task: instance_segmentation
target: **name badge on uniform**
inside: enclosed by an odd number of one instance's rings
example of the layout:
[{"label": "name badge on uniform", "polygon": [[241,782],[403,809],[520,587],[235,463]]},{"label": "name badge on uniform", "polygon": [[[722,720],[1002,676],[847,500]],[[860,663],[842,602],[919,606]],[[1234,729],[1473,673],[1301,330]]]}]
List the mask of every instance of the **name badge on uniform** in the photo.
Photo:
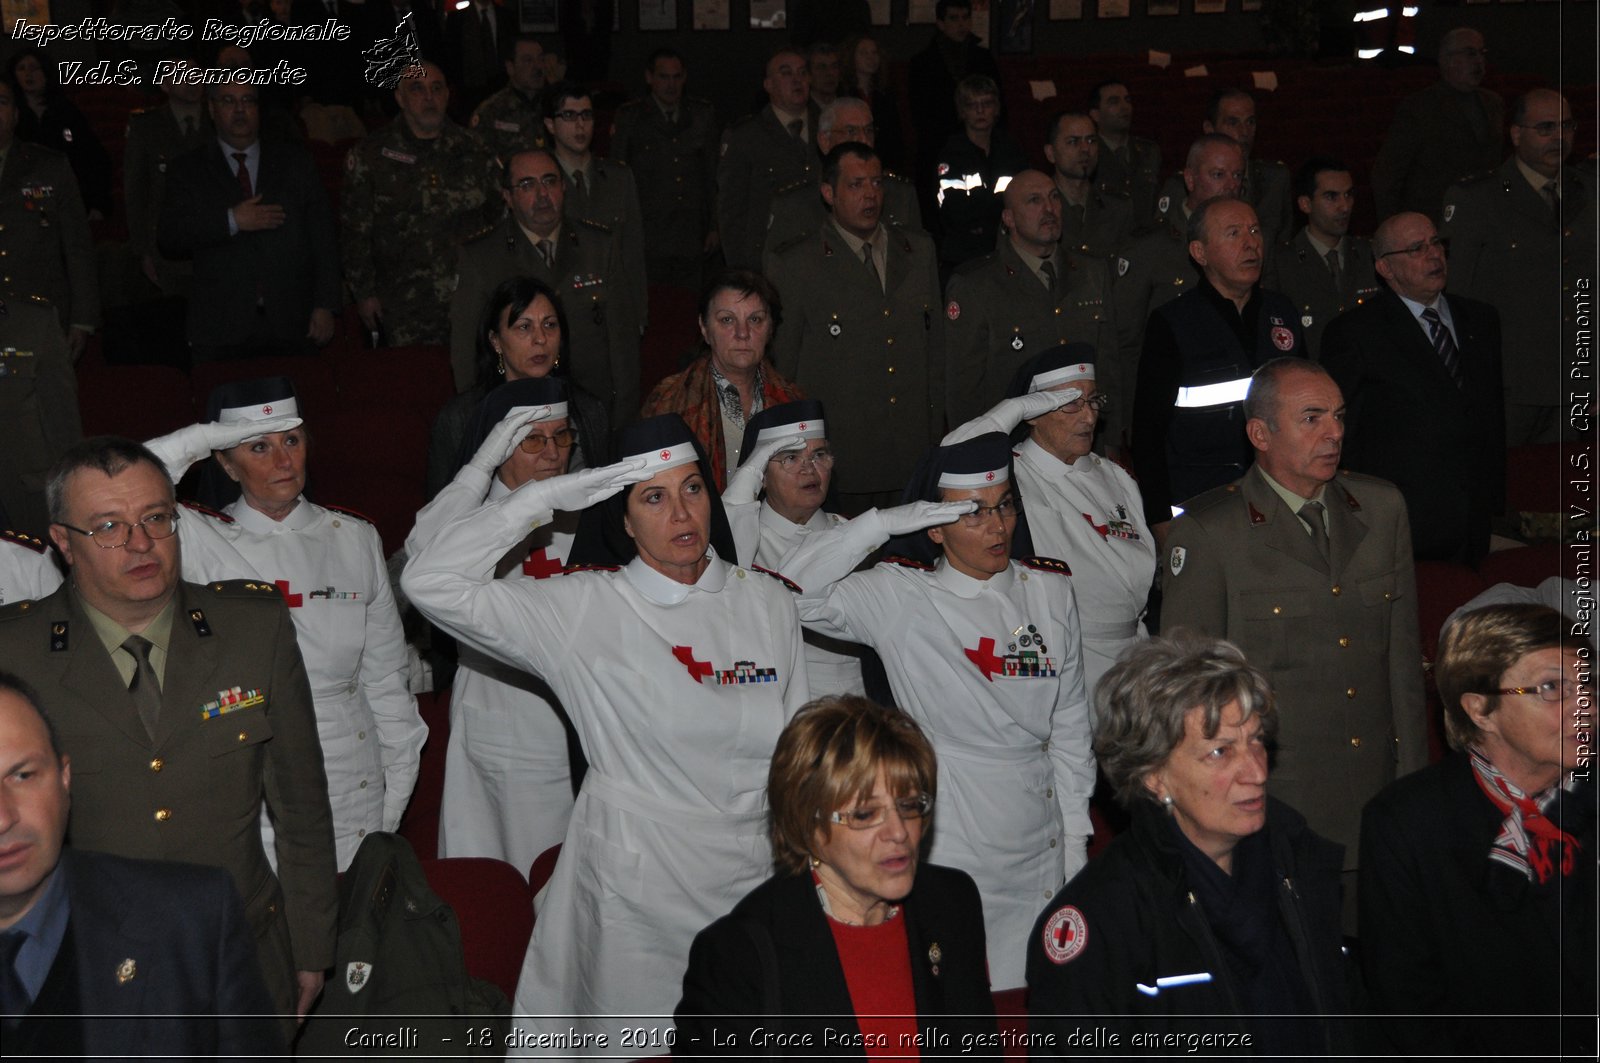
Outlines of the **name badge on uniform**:
[{"label": "name badge on uniform", "polygon": [[493,127],[497,130],[505,132],[520,132],[520,124],[496,119],[493,123]]}]

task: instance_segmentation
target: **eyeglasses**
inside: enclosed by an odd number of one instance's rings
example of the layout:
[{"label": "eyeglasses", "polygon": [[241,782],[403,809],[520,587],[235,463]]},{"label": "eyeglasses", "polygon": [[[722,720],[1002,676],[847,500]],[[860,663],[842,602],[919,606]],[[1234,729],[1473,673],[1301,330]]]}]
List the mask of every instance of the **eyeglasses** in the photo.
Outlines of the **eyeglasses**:
[{"label": "eyeglasses", "polygon": [[553,188],[559,185],[561,180],[557,174],[550,174],[543,177],[526,177],[509,184],[508,187],[518,192],[529,193],[540,187]]},{"label": "eyeglasses", "polygon": [[874,137],[878,128],[874,124],[866,125],[846,125],[835,127],[835,132],[842,132],[848,140],[861,142]]},{"label": "eyeglasses", "polygon": [[1020,511],[1020,505],[1014,498],[1008,497],[996,505],[987,507],[981,506],[972,512],[963,515],[959,518],[962,524],[970,528],[985,526],[991,517],[997,517],[1003,522],[1008,522],[1016,518]]},{"label": "eyeglasses", "polygon": [[1553,703],[1574,698],[1580,691],[1592,693],[1592,684],[1576,682],[1570,679],[1561,680],[1547,680],[1533,687],[1519,687],[1499,689],[1494,692],[1501,695],[1538,695],[1543,702]]},{"label": "eyeglasses", "polygon": [[1058,407],[1058,411],[1073,414],[1081,412],[1086,405],[1097,412],[1103,411],[1109,404],[1110,400],[1109,395],[1102,393],[1098,393],[1086,399],[1082,398],[1072,400]]},{"label": "eyeglasses", "polygon": [[1540,136],[1547,137],[1555,135],[1558,131],[1563,134],[1574,133],[1576,126],[1575,120],[1569,119],[1561,121],[1545,121],[1532,124],[1518,123],[1519,128],[1534,130]]},{"label": "eyeglasses", "polygon": [[[830,822],[856,830],[868,829],[880,826],[886,821],[889,805],[879,804],[832,812],[827,818]],[[930,814],[934,804],[934,797],[926,792],[896,799],[891,803],[901,821],[918,820]]]},{"label": "eyeglasses", "polygon": [[799,471],[809,464],[816,468],[832,467],[836,457],[831,450],[823,448],[809,453],[794,451],[782,453],[771,459],[771,463],[777,465],[784,473],[793,473]]},{"label": "eyeglasses", "polygon": [[519,445],[525,454],[536,455],[544,451],[547,445],[553,445],[556,449],[563,450],[570,448],[577,441],[578,433],[574,428],[561,429],[548,436],[536,433],[528,435]]},{"label": "eyeglasses", "polygon": [[1377,257],[1384,258],[1394,255],[1405,255],[1409,257],[1417,257],[1433,249],[1438,249],[1448,254],[1449,240],[1436,235],[1428,239],[1405,247],[1385,252]]},{"label": "eyeglasses", "polygon": [[125,521],[108,520],[90,529],[82,529],[63,522],[56,522],[69,531],[85,536],[101,549],[115,549],[125,547],[131,539],[134,526],[140,527],[151,540],[164,540],[174,535],[181,515],[175,511],[153,513],[132,524]]},{"label": "eyeglasses", "polygon": [[593,122],[596,113],[591,109],[577,110],[567,109],[555,113],[552,117],[558,120],[570,122],[586,121]]}]

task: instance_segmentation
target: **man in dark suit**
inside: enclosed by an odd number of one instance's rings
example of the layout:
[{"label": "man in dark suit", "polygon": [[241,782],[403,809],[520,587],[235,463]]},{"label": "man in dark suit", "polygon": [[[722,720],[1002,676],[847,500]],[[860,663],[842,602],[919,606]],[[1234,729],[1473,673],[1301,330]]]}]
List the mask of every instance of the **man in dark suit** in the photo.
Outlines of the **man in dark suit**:
[{"label": "man in dark suit", "polygon": [[1403,212],[1421,212],[1438,224],[1444,194],[1449,185],[1495,166],[1502,157],[1504,134],[1504,105],[1501,96],[1481,86],[1486,72],[1487,49],[1481,33],[1465,27],[1451,30],[1442,38],[1438,55],[1441,81],[1406,98],[1399,106],[1372,169],[1372,183],[1380,218]]},{"label": "man in dark suit", "polygon": [[[74,845],[126,857],[174,859],[230,871],[255,937],[265,984],[281,1015],[306,1014],[333,959],[336,894],[335,854],[322,753],[307,678],[288,611],[273,584],[248,580],[197,585],[182,582],[173,486],[155,455],[130,440],[99,436],[73,447],[54,469],[49,485],[52,540],[71,568],[71,581],[43,600],[0,607],[0,659],[25,681],[52,692],[51,716],[74,763],[77,786],[69,823]],[[259,825],[264,804],[275,825],[277,872],[267,861]]]},{"label": "man in dark suit", "polygon": [[819,168],[815,149],[819,110],[810,100],[810,80],[804,57],[793,49],[781,49],[768,60],[763,86],[770,102],[762,110],[732,124],[724,134],[717,177],[719,193],[717,203],[718,226],[727,266],[760,271],[771,202],[777,190],[816,178]]},{"label": "man in dark suit", "polygon": [[444,40],[449,81],[459,92],[457,104],[469,112],[484,98],[505,82],[506,76],[501,59],[501,49],[516,32],[515,18],[509,5],[503,6],[493,0],[473,0],[465,4],[452,4],[444,18]]},{"label": "man in dark suit", "polygon": [[[126,130],[123,179],[130,250],[137,257],[143,275],[164,295],[186,295],[191,282],[191,264],[169,260],[158,255],[158,217],[168,173],[175,160],[213,139],[209,116],[203,104],[204,86],[176,80],[162,86],[167,95],[164,105],[131,113]],[[198,65],[186,56],[175,60],[184,72]]]},{"label": "man in dark suit", "polygon": [[1432,222],[1421,214],[1401,214],[1383,221],[1374,237],[1375,268],[1390,290],[1333,320],[1324,334],[1321,360],[1340,387],[1348,404],[1346,466],[1392,481],[1406,497],[1416,559],[1475,562],[1487,553],[1491,518],[1503,509],[1505,451],[1500,318],[1492,306],[1444,293],[1449,271],[1444,249]]},{"label": "man in dark suit", "polygon": [[[1593,281],[1596,247],[1596,183],[1591,165],[1588,176],[1565,163],[1574,148],[1575,126],[1568,100],[1550,89],[1534,89],[1516,100],[1510,130],[1514,153],[1494,170],[1452,188],[1446,193],[1442,235],[1451,241],[1451,265],[1457,292],[1493,305],[1500,312],[1507,346],[1504,359],[1508,446],[1556,441],[1562,434],[1567,389],[1569,361],[1589,345],[1589,301],[1580,294],[1581,277]],[[1560,309],[1553,304],[1559,290]]]},{"label": "man in dark suit", "polygon": [[67,1054],[90,1056],[268,1056],[282,1053],[279,1031],[236,890],[226,873],[213,868],[127,859],[63,848],[70,804],[71,765],[34,691],[14,675],[0,671],[0,759],[7,773],[5,797],[0,800],[0,1007],[8,1056]]},{"label": "man in dark suit", "polygon": [[337,240],[332,214],[314,163],[299,146],[260,139],[259,99],[255,87],[229,84],[212,87],[208,104],[218,137],[178,159],[168,176],[158,228],[162,253],[194,260],[187,331],[195,362],[258,356],[309,353],[332,338],[341,295]]}]

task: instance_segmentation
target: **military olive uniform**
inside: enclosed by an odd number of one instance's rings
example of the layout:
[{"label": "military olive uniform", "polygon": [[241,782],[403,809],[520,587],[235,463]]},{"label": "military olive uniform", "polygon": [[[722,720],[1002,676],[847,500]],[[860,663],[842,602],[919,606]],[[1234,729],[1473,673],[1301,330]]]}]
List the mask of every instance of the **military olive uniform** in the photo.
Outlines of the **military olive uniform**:
[{"label": "military olive uniform", "polygon": [[1133,210],[1136,221],[1143,223],[1155,208],[1157,193],[1161,180],[1161,155],[1159,147],[1153,140],[1131,135],[1125,148],[1118,152],[1097,134],[1099,145],[1099,161],[1094,181],[1099,189],[1114,196],[1127,199]]},{"label": "military olive uniform", "polygon": [[1133,239],[1115,260],[1112,292],[1115,320],[1118,328],[1121,365],[1137,366],[1142,350],[1144,332],[1150,315],[1156,309],[1194,287],[1200,279],[1199,271],[1190,258],[1186,233],[1187,219],[1183,209],[1183,196],[1163,199],[1157,228]]},{"label": "military olive uniform", "polygon": [[384,336],[388,346],[448,343],[450,301],[460,244],[504,214],[504,200],[499,191],[499,170],[492,156],[473,135],[448,121],[438,138],[423,141],[412,135],[402,116],[349,150],[341,199],[341,249],[346,281],[356,302],[376,295],[381,300]]},{"label": "military olive uniform", "polygon": [[1343,242],[1343,262],[1336,280],[1327,262],[1311,243],[1303,227],[1288,244],[1279,248],[1268,257],[1261,284],[1263,288],[1284,294],[1300,311],[1300,323],[1306,339],[1306,357],[1319,358],[1322,331],[1335,316],[1364,302],[1379,291],[1371,246],[1366,239],[1347,235]]},{"label": "military olive uniform", "polygon": [[[772,253],[798,240],[816,233],[832,217],[822,197],[820,181],[808,179],[780,189],[773,197],[765,242],[765,252]],[[923,226],[915,188],[909,180],[897,174],[884,172],[880,221],[919,231]]]},{"label": "military olive uniform", "polygon": [[652,97],[626,102],[616,112],[608,155],[632,169],[644,223],[644,253],[650,282],[687,286],[697,290],[707,234],[715,227],[719,133],[714,107],[707,101],[685,95],[678,105],[675,121],[670,122]]},{"label": "military olive uniform", "polygon": [[538,98],[527,96],[508,83],[481,102],[471,116],[469,127],[503,165],[519,151],[546,147],[548,143],[545,129],[543,108]]},{"label": "military olive uniform", "polygon": [[946,313],[948,322],[946,385],[948,416],[953,426],[975,417],[1002,399],[1016,369],[1039,352],[1070,342],[1089,342],[1099,353],[1099,386],[1119,402],[1131,406],[1131,373],[1126,393],[1112,370],[1118,338],[1111,310],[1109,269],[1104,261],[1062,247],[1050,258],[1059,273],[1054,293],[1018,254],[1009,238],[1003,238],[998,249],[957,269],[948,284]]},{"label": "military olive uniform", "polygon": [[1439,225],[1443,195],[1452,184],[1495,167],[1504,156],[1505,106],[1501,96],[1483,87],[1463,93],[1440,81],[1401,100],[1370,173],[1379,219],[1408,211],[1422,212]]},{"label": "military olive uniform", "polygon": [[944,319],[940,304],[936,254],[931,238],[919,231],[888,225],[885,284],[879,285],[830,220],[821,230],[768,257],[767,273],[781,293],[784,319],[774,343],[773,357],[779,371],[828,408],[829,439],[839,457],[834,482],[839,491],[854,494],[895,491],[903,488],[919,456],[942,435],[944,419]]},{"label": "military olive uniform", "polygon": [[634,421],[639,409],[639,330],[621,261],[621,245],[615,233],[597,223],[579,220],[566,214],[558,232],[555,265],[551,267],[510,215],[473,237],[461,251],[459,277],[451,303],[449,322],[452,365],[458,390],[466,390],[477,381],[476,353],[477,329],[487,301],[497,285],[515,276],[532,276],[551,286],[561,299],[566,318],[571,380],[605,404],[615,426]]},{"label": "military olive uniform", "polygon": [[88,220],[77,182],[64,155],[38,145],[13,140],[0,169],[0,291],[43,297],[54,307],[63,332],[73,326],[97,327],[100,313],[97,272]]},{"label": "military olive uniform", "polygon": [[53,307],[41,296],[5,296],[0,299],[0,502],[15,526],[43,535],[49,524],[43,493],[49,470],[68,448],[82,438],[75,377],[65,339]]},{"label": "military olive uniform", "polygon": [[[1592,295],[1581,303],[1573,294],[1580,276],[1593,283],[1596,265],[1596,181],[1592,170],[1586,175],[1571,166],[1562,168],[1559,223],[1548,202],[1519,169],[1514,155],[1493,171],[1451,188],[1445,195],[1443,235],[1450,239],[1450,291],[1495,305],[1501,315],[1508,445],[1555,441],[1569,383],[1568,366],[1586,344],[1581,340],[1577,313],[1584,304],[1592,309]],[[1592,317],[1586,312],[1583,327],[1589,331]]]},{"label": "military olive uniform", "polygon": [[[1251,158],[1247,163],[1239,198],[1255,209],[1261,229],[1265,248],[1270,252],[1293,231],[1293,210],[1292,175],[1283,162]],[[1181,173],[1169,177],[1161,188],[1161,198],[1179,204],[1186,198],[1186,188]]]},{"label": "military olive uniform", "polygon": [[193,133],[185,134],[181,121],[167,104],[152,109],[134,111],[127,123],[123,175],[130,251],[137,262],[150,255],[155,258],[159,287],[165,295],[187,294],[193,267],[191,262],[165,259],[158,253],[156,229],[168,167],[174,160],[216,136],[204,106],[200,106]]},{"label": "military olive uniform", "polygon": [[647,289],[648,285],[643,243],[644,227],[639,198],[633,175],[624,163],[592,156],[580,183],[576,174],[569,174],[565,198],[565,211],[575,217],[597,223],[620,237],[624,289],[634,302],[633,317],[641,326],[648,321]]},{"label": "military olive uniform", "polygon": [[717,177],[718,191],[717,216],[725,258],[729,267],[760,270],[773,197],[779,189],[805,182],[815,182],[820,174],[820,160],[815,149],[815,133],[819,113],[814,106],[809,108],[806,130],[807,139],[802,141],[785,128],[771,105],[735,123],[724,133]]},{"label": "military olive uniform", "polygon": [[1123,194],[1094,187],[1081,208],[1067,202],[1064,197],[1061,204],[1062,244],[1097,258],[1110,259],[1131,240],[1137,222],[1131,201]]},{"label": "military olive uniform", "polygon": [[[297,994],[294,972],[326,970],[333,961],[337,900],[336,863],[323,757],[309,685],[290,616],[275,586],[269,583],[234,581],[203,584],[177,583],[154,735],[143,722],[116,657],[109,655],[70,583],[43,600],[0,606],[0,661],[35,687],[50,692],[48,709],[72,764],[72,804],[68,830],[74,846],[133,858],[184,861],[229,870],[252,928],[265,981],[279,1010],[291,1014]],[[267,860],[259,824],[264,805],[275,823],[276,872]]]}]

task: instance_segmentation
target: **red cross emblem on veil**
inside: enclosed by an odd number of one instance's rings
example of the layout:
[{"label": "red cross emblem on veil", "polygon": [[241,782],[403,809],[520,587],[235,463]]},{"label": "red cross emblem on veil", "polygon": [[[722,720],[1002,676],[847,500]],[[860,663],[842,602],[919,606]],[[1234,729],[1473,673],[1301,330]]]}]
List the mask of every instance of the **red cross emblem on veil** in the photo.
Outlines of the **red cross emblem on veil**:
[{"label": "red cross emblem on veil", "polygon": [[670,450],[662,450],[659,455],[662,461],[670,460]]}]

